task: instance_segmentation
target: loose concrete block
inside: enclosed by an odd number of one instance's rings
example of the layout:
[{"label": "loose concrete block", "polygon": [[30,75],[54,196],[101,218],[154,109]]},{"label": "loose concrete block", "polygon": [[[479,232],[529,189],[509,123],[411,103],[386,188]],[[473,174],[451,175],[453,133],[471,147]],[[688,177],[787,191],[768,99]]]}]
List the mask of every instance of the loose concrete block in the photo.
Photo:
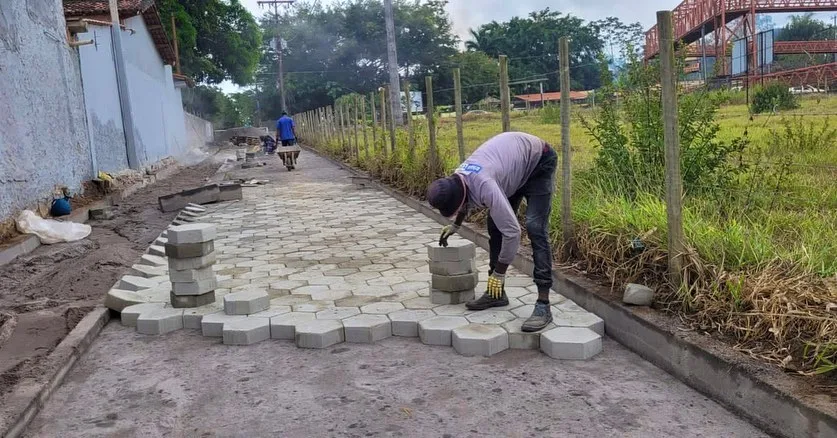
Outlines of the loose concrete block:
[{"label": "loose concrete block", "polygon": [[106,308],[119,312],[120,312],[125,308],[137,304],[145,303],[149,301],[145,296],[136,292],[113,288],[107,293],[104,304]]},{"label": "loose concrete block", "polygon": [[200,307],[214,303],[216,300],[215,291],[199,295],[177,295],[173,292],[170,292],[170,302],[173,308],[195,308]]},{"label": "loose concrete block", "polygon": [[185,329],[202,330],[202,320],[204,316],[215,313],[222,312],[222,308],[221,304],[217,302],[210,303],[211,304],[195,308],[184,309],[183,319],[184,319],[183,325]]},{"label": "loose concrete block", "polygon": [[475,245],[471,242],[460,239],[449,239],[448,243],[449,247],[441,247],[436,243],[428,244],[427,247],[429,260],[435,262],[456,262],[466,260],[470,261],[476,257]]},{"label": "loose concrete block", "polygon": [[274,317],[270,318],[270,324],[271,338],[275,339],[294,340],[296,333],[296,327],[301,324],[315,319],[315,314],[313,313],[290,312]]},{"label": "loose concrete block", "polygon": [[443,291],[430,287],[430,299],[431,303],[440,305],[453,304],[460,304],[465,303],[475,298],[475,289],[452,292]]},{"label": "loose concrete block", "polygon": [[138,264],[134,264],[131,268],[129,275],[140,277],[147,278],[162,276],[166,275],[168,271],[167,270],[166,266],[154,266]]},{"label": "loose concrete block", "polygon": [[179,221],[185,223],[192,223],[197,222],[197,218],[194,217],[189,215],[184,215],[182,212],[175,218]]},{"label": "loose concrete block", "polygon": [[186,218],[198,218],[203,216],[203,214],[199,212],[194,212],[190,210],[188,206],[187,206],[177,215]]},{"label": "loose concrete block", "polygon": [[236,315],[227,315],[222,312],[214,313],[203,316],[201,323],[202,335],[206,337],[222,337],[225,323],[246,319],[246,316]]},{"label": "loose concrete block", "polygon": [[296,326],[295,340],[297,347],[304,348],[323,349],[345,341],[343,325],[340,321],[332,320],[315,320],[304,322]]},{"label": "loose concrete block", "polygon": [[448,262],[442,261],[429,261],[429,270],[431,274],[446,276],[453,276],[467,274],[477,272],[476,263],[474,259],[467,259],[465,260]]},{"label": "loose concrete block", "polygon": [[212,279],[217,278],[211,266],[205,268],[182,270],[183,271],[173,270],[169,272],[169,278],[172,283],[187,283],[197,281]]},{"label": "loose concrete block", "polygon": [[430,296],[421,297],[410,299],[403,301],[403,304],[406,309],[411,309],[415,310],[424,309],[431,309],[438,306],[432,302]]},{"label": "loose concrete block", "polygon": [[194,223],[192,224],[182,225],[169,228],[168,233],[168,244],[181,245],[179,244],[202,243],[211,241],[216,238],[217,234],[216,225],[207,223]]},{"label": "loose concrete block", "polygon": [[224,311],[229,315],[248,315],[263,311],[268,309],[270,305],[270,299],[268,295],[265,291],[255,290],[246,291],[231,293],[224,296]]},{"label": "loose concrete block", "polygon": [[601,336],[589,329],[572,327],[557,327],[541,334],[540,343],[540,348],[542,352],[555,359],[573,360],[586,360],[591,358],[602,351],[602,343]]},{"label": "loose concrete block", "polygon": [[219,202],[228,201],[239,200],[243,199],[243,195],[242,188],[241,184],[222,184],[218,186],[220,191],[219,198]]},{"label": "loose concrete block", "polygon": [[214,291],[217,287],[217,281],[214,277],[212,278],[190,282],[176,282],[172,283],[172,291],[176,296],[202,295]]},{"label": "loose concrete block", "polygon": [[143,312],[147,312],[164,308],[166,307],[166,303],[142,303],[129,306],[123,309],[120,315],[121,325],[129,327],[136,327],[137,320]]},{"label": "loose concrete block", "polygon": [[418,322],[419,336],[422,343],[429,345],[451,346],[451,334],[453,330],[459,327],[467,326],[469,323],[464,317],[458,316],[438,316]]},{"label": "loose concrete block", "polygon": [[114,218],[114,213],[112,207],[108,206],[104,206],[106,207],[93,208],[89,210],[90,219],[95,220],[110,220]]},{"label": "loose concrete block", "polygon": [[550,324],[544,329],[538,332],[523,332],[521,329],[522,325],[526,320],[528,318],[518,318],[501,325],[508,332],[509,338],[509,348],[514,349],[531,349],[538,350],[540,347],[540,337],[542,333],[556,327],[554,324]]},{"label": "loose concrete block", "polygon": [[315,313],[316,319],[333,320],[340,320],[352,317],[360,314],[361,310],[356,307],[336,307],[324,310]]},{"label": "loose concrete block", "polygon": [[245,318],[224,324],[222,334],[223,343],[227,345],[249,345],[266,340],[270,338],[270,321],[266,318]]},{"label": "loose concrete block", "polygon": [[196,213],[202,214],[206,212],[207,210],[206,208],[200,205],[192,203],[189,203],[184,209],[184,210]]},{"label": "loose concrete block", "polygon": [[183,327],[183,310],[168,307],[158,309],[154,309],[143,313],[137,318],[136,322],[137,332],[142,334],[155,335],[160,335],[184,328]]},{"label": "loose concrete block", "polygon": [[139,264],[151,266],[165,266],[167,263],[167,259],[163,257],[147,254],[143,254],[140,258]]},{"label": "loose concrete block", "polygon": [[392,336],[391,322],[386,315],[376,314],[362,314],[342,320],[345,331],[345,341],[355,343],[373,343],[386,338]]},{"label": "loose concrete block", "polygon": [[419,337],[418,324],[419,322],[436,316],[432,310],[424,309],[419,309],[415,310],[403,310],[388,314],[391,322],[393,336],[410,337]]},{"label": "loose concrete block", "polygon": [[643,306],[649,306],[653,303],[654,297],[654,291],[650,288],[644,285],[630,283],[626,285],[623,297],[623,302],[629,304]]},{"label": "loose concrete block", "polygon": [[145,278],[136,276],[128,275],[124,275],[120,280],[117,286],[118,289],[126,290],[131,291],[138,291],[152,288],[158,285],[158,282]]},{"label": "loose concrete block", "polygon": [[361,312],[365,314],[375,314],[384,315],[405,309],[402,303],[396,302],[378,302],[376,303],[369,304],[360,308]]},{"label": "loose concrete block", "polygon": [[453,276],[431,275],[431,288],[446,292],[455,292],[475,289],[479,280],[477,272],[473,273]]},{"label": "loose concrete block", "polygon": [[452,331],[452,346],[458,353],[468,356],[480,356],[489,357],[494,355],[509,348],[509,344],[508,333],[501,326],[486,324],[470,324],[465,326],[459,327]]},{"label": "loose concrete block", "polygon": [[199,257],[178,259],[174,258],[168,258],[168,262],[169,270],[178,270],[201,269],[210,266],[216,262],[216,253],[213,252],[206,255]]},{"label": "loose concrete block", "polygon": [[164,196],[158,198],[160,209],[164,212],[170,212],[180,210],[192,203],[197,204],[205,204],[219,201],[220,191],[217,184],[213,184]]},{"label": "loose concrete block", "polygon": [[508,311],[493,309],[488,309],[472,313],[466,316],[470,323],[487,324],[492,324],[499,325],[512,320],[515,319],[515,315]]},{"label": "loose concrete block", "polygon": [[166,243],[164,247],[164,253],[167,257],[181,259],[188,258],[201,257],[209,254],[214,251],[214,241],[207,241],[209,242],[195,243],[188,243],[182,244]]},{"label": "loose concrete block", "polygon": [[155,245],[150,245],[146,253],[157,256],[164,257],[166,256],[165,250],[163,246]]},{"label": "loose concrete block", "polygon": [[601,336],[605,333],[604,321],[594,314],[587,312],[563,312],[559,313],[553,312],[554,321],[552,322],[558,327],[563,327],[586,328],[592,330]]}]

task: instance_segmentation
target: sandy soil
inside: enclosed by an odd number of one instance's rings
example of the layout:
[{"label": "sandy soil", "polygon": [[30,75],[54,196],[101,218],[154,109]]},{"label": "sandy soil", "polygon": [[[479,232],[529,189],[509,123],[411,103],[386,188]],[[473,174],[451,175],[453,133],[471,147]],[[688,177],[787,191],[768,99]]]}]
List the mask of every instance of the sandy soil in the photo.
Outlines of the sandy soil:
[{"label": "sandy soil", "polygon": [[114,208],[115,218],[109,221],[90,221],[94,231],[88,238],[77,242],[42,246],[32,253],[0,268],[0,396],[9,391],[20,378],[39,375],[45,367],[44,358],[92,307],[100,303],[107,292],[176,215],[176,212],[162,214],[157,207],[157,197],[201,184],[218,169],[218,164],[210,160],[195,167],[183,169],[171,177],[139,191]]}]

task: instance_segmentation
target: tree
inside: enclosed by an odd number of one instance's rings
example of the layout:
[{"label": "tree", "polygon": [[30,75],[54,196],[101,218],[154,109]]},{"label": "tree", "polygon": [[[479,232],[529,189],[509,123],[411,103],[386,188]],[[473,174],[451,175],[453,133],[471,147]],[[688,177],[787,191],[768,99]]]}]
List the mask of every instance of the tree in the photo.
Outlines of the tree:
[{"label": "tree", "polygon": [[643,47],[645,35],[642,25],[638,22],[629,24],[624,23],[616,17],[607,17],[606,19],[590,22],[591,26],[595,27],[607,53],[610,57],[610,62],[613,63],[620,59],[623,61],[630,55],[626,52],[637,53]]},{"label": "tree", "polygon": [[599,83],[598,64],[595,57],[603,48],[599,27],[593,23],[586,23],[583,19],[546,9],[530,13],[526,18],[515,17],[505,22],[499,23],[495,21],[481,26],[471,31],[472,39],[466,42],[466,48],[472,51],[481,51],[494,58],[502,54],[509,56],[510,60],[509,73],[512,80],[529,78],[546,75],[548,89],[558,89],[558,50],[557,43],[560,36],[569,36],[572,41],[570,59],[571,76],[574,89],[595,89]]},{"label": "tree", "polygon": [[[366,95],[387,82],[385,25],[383,8],[380,0],[351,0],[327,5],[317,1],[301,1],[278,17],[283,39],[287,41],[284,51],[286,93],[289,107],[295,112],[329,105],[339,96],[353,92]],[[434,73],[455,51],[456,39],[453,35],[451,23],[444,9],[447,2],[443,0],[395,0],[394,8],[399,67],[404,77]],[[278,55],[274,49],[267,49],[261,59],[258,78],[265,114],[276,115],[271,102],[264,101],[275,91]],[[266,16],[262,21],[265,41],[269,41],[276,33],[276,17]]]},{"label": "tree", "polygon": [[[827,39],[832,36],[832,28],[822,21],[815,19],[813,13],[809,13],[801,15],[794,15],[790,17],[788,24],[777,32],[776,40],[781,41],[807,41]],[[792,55],[780,55],[776,57],[776,62],[786,69],[790,69],[829,62],[832,56],[825,54],[794,54]]]},{"label": "tree", "polygon": [[[488,96],[499,96],[499,65],[497,59],[492,58],[482,52],[474,51],[467,51],[454,54],[446,60],[434,74],[434,88],[443,91],[435,92],[434,98],[438,105],[448,105],[454,103],[453,90],[454,86],[452,68],[460,68],[462,91],[462,100],[464,104],[474,103]],[[416,84],[413,89],[424,90],[424,80],[422,79],[420,84]]]},{"label": "tree", "polygon": [[163,19],[164,28],[171,38],[172,33],[170,16],[175,16],[182,71],[200,82],[214,84],[229,80],[240,85],[247,85],[253,81],[255,70],[259,60],[262,42],[260,30],[253,16],[240,4],[239,0],[156,0]]}]

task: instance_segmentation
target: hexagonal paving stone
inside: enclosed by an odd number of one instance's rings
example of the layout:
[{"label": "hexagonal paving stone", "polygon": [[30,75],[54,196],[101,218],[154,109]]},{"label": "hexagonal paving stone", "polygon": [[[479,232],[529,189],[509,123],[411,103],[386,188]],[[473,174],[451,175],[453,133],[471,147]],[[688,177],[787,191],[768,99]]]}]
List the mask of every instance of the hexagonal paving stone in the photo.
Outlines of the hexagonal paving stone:
[{"label": "hexagonal paving stone", "polygon": [[567,327],[558,327],[542,333],[540,341],[540,348],[542,352],[555,359],[575,360],[586,360],[591,358],[602,351],[602,340],[600,335],[587,328]]},{"label": "hexagonal paving stone", "polygon": [[297,347],[304,348],[323,349],[345,341],[345,337],[343,325],[340,321],[332,320],[311,320],[300,324],[296,326],[295,340]]},{"label": "hexagonal paving stone", "polygon": [[404,307],[401,303],[397,302],[380,302],[376,303],[370,304],[364,306],[360,309],[362,313],[367,314],[377,314],[384,315],[404,309]]},{"label": "hexagonal paving stone", "polygon": [[515,319],[515,315],[508,311],[489,309],[479,311],[466,315],[466,317],[471,323],[484,324],[493,324],[498,325]]},{"label": "hexagonal paving stone", "polygon": [[250,345],[270,338],[270,320],[267,318],[246,318],[228,322],[223,326],[222,335],[223,343],[227,345]]},{"label": "hexagonal paving stone", "polygon": [[553,323],[559,327],[566,327],[587,328],[602,336],[605,332],[604,321],[594,314],[587,312],[564,312],[558,313],[553,310]]},{"label": "hexagonal paving stone", "polygon": [[506,286],[505,289],[506,293],[509,298],[518,298],[527,294],[532,293],[528,289],[520,287],[512,287]]},{"label": "hexagonal paving stone", "polygon": [[167,303],[142,303],[140,304],[135,304],[124,308],[120,315],[121,325],[128,327],[136,327],[137,320],[142,313],[165,308]]},{"label": "hexagonal paving stone", "polygon": [[431,287],[430,290],[430,298],[432,303],[441,305],[450,304],[463,304],[474,299],[475,297],[475,289],[452,292],[438,290]]},{"label": "hexagonal paving stone", "polygon": [[407,300],[402,303],[406,309],[431,309],[439,306],[436,304],[432,303],[429,297],[420,297]]},{"label": "hexagonal paving stone", "polygon": [[195,308],[190,308],[184,309],[183,318],[183,325],[185,329],[201,330],[202,328],[201,324],[204,316],[222,311],[223,309],[222,303],[217,301],[211,304]]},{"label": "hexagonal paving stone", "polygon": [[301,324],[315,319],[315,313],[307,313],[291,312],[270,318],[270,328],[271,338],[275,339],[294,340],[296,332],[296,327]]},{"label": "hexagonal paving stone", "polygon": [[554,324],[550,324],[544,329],[538,332],[522,332],[521,327],[528,317],[528,314],[526,318],[518,318],[501,325],[508,332],[509,338],[509,348],[514,349],[539,349],[540,343],[540,335],[544,332],[556,327]]},{"label": "hexagonal paving stone", "polygon": [[434,307],[433,310],[437,315],[446,316],[464,316],[475,312],[467,309],[464,304],[456,304],[454,305],[445,305]]},{"label": "hexagonal paving stone", "polygon": [[140,277],[148,278],[160,276],[167,275],[168,271],[167,266],[154,266],[138,264],[134,264],[131,268],[129,275]]},{"label": "hexagonal paving stone", "polygon": [[332,301],[310,301],[292,305],[293,311],[296,312],[309,312],[314,313],[331,308],[335,307],[335,303]]},{"label": "hexagonal paving stone", "polygon": [[229,315],[247,315],[252,314],[266,310],[270,305],[270,299],[268,295],[265,291],[256,289],[257,290],[247,290],[240,292],[231,293],[224,296],[224,311]]},{"label": "hexagonal paving stone", "polygon": [[468,325],[455,328],[452,332],[452,346],[458,353],[468,356],[483,356],[488,357],[505,350],[509,348],[508,332],[498,325],[473,323]]},{"label": "hexagonal paving stone", "polygon": [[346,298],[352,296],[352,293],[350,289],[337,286],[338,285],[331,285],[328,290],[322,291],[315,291],[310,293],[312,300],[319,301],[334,301]]},{"label": "hexagonal paving stone", "polygon": [[340,320],[358,315],[362,312],[358,307],[335,307],[317,312],[316,313],[316,319],[333,320]]},{"label": "hexagonal paving stone", "polygon": [[122,290],[135,291],[139,291],[157,286],[159,282],[147,278],[129,275],[124,275],[120,280],[116,287]]},{"label": "hexagonal paving stone", "polygon": [[286,295],[284,296],[280,296],[276,298],[271,299],[271,305],[289,305],[291,306],[312,301],[310,295]]},{"label": "hexagonal paving stone", "polygon": [[[529,304],[510,310],[514,315],[519,318],[527,318],[531,315],[534,310],[534,304]],[[555,312],[553,312],[554,317]]]},{"label": "hexagonal paving stone", "polygon": [[358,296],[384,297],[389,296],[394,294],[390,286],[358,286],[353,289],[353,295]]},{"label": "hexagonal paving stone", "polygon": [[346,342],[361,343],[373,343],[391,336],[392,334],[391,323],[389,319],[386,315],[374,314],[363,314],[348,318],[342,321],[345,331],[345,338]]},{"label": "hexagonal paving stone", "polygon": [[459,316],[437,316],[419,322],[419,336],[423,344],[432,345],[451,346],[451,332],[455,329],[469,324],[466,318]]},{"label": "hexagonal paving stone", "polygon": [[145,254],[140,257],[138,264],[152,266],[165,266],[169,263],[165,257],[156,256],[148,254]]},{"label": "hexagonal paving stone", "polygon": [[588,311],[578,305],[574,302],[568,299],[564,300],[556,303],[555,302],[554,307],[564,312],[586,312]]},{"label": "hexagonal paving stone", "polygon": [[201,327],[202,335],[206,337],[223,337],[223,332],[224,324],[233,321],[248,318],[243,315],[226,315],[223,311],[202,316]]},{"label": "hexagonal paving stone", "polygon": [[178,330],[183,328],[183,309],[167,308],[158,308],[142,312],[136,321],[137,332],[142,334],[159,335]]},{"label": "hexagonal paving stone", "polygon": [[248,315],[248,317],[253,318],[267,318],[267,319],[287,313],[291,312],[292,310],[291,306],[285,305],[272,305],[267,309],[263,311]]},{"label": "hexagonal paving stone", "polygon": [[418,323],[423,320],[435,317],[437,315],[431,310],[416,310],[407,309],[388,314],[392,324],[392,335],[404,337],[419,337]]}]

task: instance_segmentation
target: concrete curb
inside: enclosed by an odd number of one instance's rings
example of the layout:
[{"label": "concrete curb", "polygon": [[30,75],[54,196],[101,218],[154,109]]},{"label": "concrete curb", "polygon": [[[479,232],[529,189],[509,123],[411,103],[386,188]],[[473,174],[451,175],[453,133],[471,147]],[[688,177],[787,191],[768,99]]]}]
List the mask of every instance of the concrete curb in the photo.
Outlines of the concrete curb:
[{"label": "concrete curb", "polygon": [[76,326],[47,357],[47,362],[57,366],[53,369],[48,371],[49,377],[44,380],[43,376],[39,379],[28,378],[23,380],[16,385],[13,392],[6,397],[8,403],[4,404],[1,409],[6,412],[18,412],[11,424],[0,424],[0,429],[3,437],[14,438],[22,435],[28,425],[63,381],[76,362],[86,351],[96,338],[104,326],[110,319],[110,311],[103,307],[96,307],[83,318]]},{"label": "concrete curb", "polygon": [[[778,436],[793,438],[814,437],[829,438],[837,436],[837,401],[825,402],[835,408],[826,410],[794,397],[786,388],[799,387],[799,382],[784,374],[772,376],[777,383],[767,381],[728,355],[728,347],[713,339],[701,337],[699,346],[696,339],[687,339],[686,334],[674,333],[657,323],[663,318],[650,310],[641,315],[642,308],[629,308],[616,301],[608,300],[608,290],[588,280],[556,269],[553,274],[556,289],[582,307],[605,320],[606,334],[644,358],[700,392],[712,398],[769,433]],[[440,224],[451,222],[433,210],[430,206],[370,178],[370,184]],[[474,242],[484,249],[488,250],[488,236],[464,225],[458,233],[463,237]],[[534,264],[530,257],[518,255],[512,265],[531,276]],[[368,176],[362,172],[328,157],[309,147],[303,146],[309,151],[356,175]]]}]

